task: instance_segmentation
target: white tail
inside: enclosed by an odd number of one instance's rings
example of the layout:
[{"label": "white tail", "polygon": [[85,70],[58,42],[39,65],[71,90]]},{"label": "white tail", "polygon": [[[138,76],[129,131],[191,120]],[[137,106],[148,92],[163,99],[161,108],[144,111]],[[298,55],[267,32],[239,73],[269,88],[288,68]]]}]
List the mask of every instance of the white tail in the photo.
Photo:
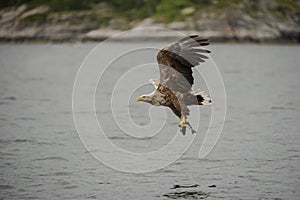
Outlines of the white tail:
[{"label": "white tail", "polygon": [[194,94],[197,98],[199,102],[199,105],[212,105],[212,101],[210,97],[205,92],[200,90],[201,89],[198,89],[194,91]]}]

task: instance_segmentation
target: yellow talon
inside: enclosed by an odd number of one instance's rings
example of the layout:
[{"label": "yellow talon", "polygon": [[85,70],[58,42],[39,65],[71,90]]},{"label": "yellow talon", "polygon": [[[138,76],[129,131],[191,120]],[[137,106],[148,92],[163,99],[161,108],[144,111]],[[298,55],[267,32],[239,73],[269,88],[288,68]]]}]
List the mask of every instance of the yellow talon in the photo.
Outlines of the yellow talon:
[{"label": "yellow talon", "polygon": [[187,122],[188,124],[188,122],[185,117],[182,117],[182,118],[178,126],[181,127],[183,127]]},{"label": "yellow talon", "polygon": [[186,126],[185,126],[186,124],[188,128],[189,127],[192,133],[193,134],[197,132],[192,128],[191,124],[187,121],[186,117],[182,117],[180,123],[179,122],[180,131],[180,133],[181,131],[184,136],[186,132]]}]

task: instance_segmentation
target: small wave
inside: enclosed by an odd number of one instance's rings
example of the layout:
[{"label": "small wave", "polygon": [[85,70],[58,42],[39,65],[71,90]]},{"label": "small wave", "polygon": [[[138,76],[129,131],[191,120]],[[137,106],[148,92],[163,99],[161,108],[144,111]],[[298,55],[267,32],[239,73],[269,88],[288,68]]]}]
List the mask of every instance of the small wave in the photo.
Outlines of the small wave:
[{"label": "small wave", "polygon": [[16,97],[12,96],[8,96],[3,98],[5,100],[9,100],[13,101],[17,99]]},{"label": "small wave", "polygon": [[[0,158],[4,158],[7,156],[14,156],[17,155],[9,152],[0,152]],[[6,159],[7,159],[8,158],[6,158]]]},{"label": "small wave", "polygon": [[44,145],[51,145],[55,144],[56,145],[61,145],[59,143],[55,143],[45,142],[36,142],[36,144],[41,146]]},{"label": "small wave", "polygon": [[55,156],[51,157],[48,157],[35,159],[32,161],[38,161],[53,160],[68,161],[67,159],[61,157]]},{"label": "small wave", "polygon": [[34,184],[32,185],[27,186],[29,187],[37,187],[45,185],[43,184]]},{"label": "small wave", "polygon": [[102,185],[103,184],[112,184],[109,182],[99,182],[97,183]]},{"label": "small wave", "polygon": [[295,107],[291,107],[279,106],[273,106],[272,105],[271,110],[296,110],[296,108]]},{"label": "small wave", "polygon": [[188,185],[181,185],[175,184],[175,186],[174,184],[172,188],[169,189],[185,188],[192,188],[199,187],[199,185],[198,184]]},{"label": "small wave", "polygon": [[64,189],[72,189],[77,188],[79,187],[75,185],[71,185],[69,186],[64,186]]},{"label": "small wave", "polygon": [[[201,161],[206,162],[215,163],[224,162],[224,160],[217,159],[213,159],[203,158],[205,159],[201,159]],[[232,160],[239,160],[237,159],[229,159]]]},{"label": "small wave", "polygon": [[292,152],[299,152],[300,150],[298,149],[288,149],[285,151]]},{"label": "small wave", "polygon": [[108,137],[108,139],[114,140],[118,140],[129,139],[127,137],[117,136],[110,136],[112,137]]},{"label": "small wave", "polygon": [[58,176],[68,176],[73,174],[73,172],[56,172],[54,173],[53,174],[53,175]]},{"label": "small wave", "polygon": [[49,173],[39,174],[38,176],[48,177],[49,176],[70,176],[74,173],[72,172],[55,172],[53,173]]},{"label": "small wave", "polygon": [[204,199],[208,197],[210,195],[207,193],[205,193],[201,191],[183,191],[179,192],[173,192],[165,194],[162,196],[167,197],[173,199]]},{"label": "small wave", "polygon": [[26,142],[30,142],[30,143],[34,142],[34,140],[22,139],[16,139],[11,142],[21,143]]},{"label": "small wave", "polygon": [[159,174],[172,173],[176,174],[177,173],[179,172],[175,170],[166,169],[162,169],[164,170],[159,170],[155,173]]},{"label": "small wave", "polygon": [[36,141],[29,139],[20,139],[6,140],[1,140],[0,138],[0,144],[3,143],[4,144],[19,143],[26,143],[26,142],[30,143],[34,143]]},{"label": "small wave", "polygon": [[0,185],[0,189],[14,189],[14,187],[9,185]]},{"label": "small wave", "polygon": [[[4,168],[8,166],[12,166],[13,164],[9,162],[6,162],[2,164],[1,163],[0,168]],[[0,156],[0,159],[7,159],[5,158],[4,158]]]},{"label": "small wave", "polygon": [[35,119],[37,118],[27,117],[18,117],[14,119],[18,120],[29,121],[37,120]]},{"label": "small wave", "polygon": [[[0,117],[0,121],[9,121],[5,118],[4,118]],[[0,103],[1,105],[1,101]]]},{"label": "small wave", "polygon": [[213,184],[208,186],[210,188],[216,188],[217,186]]}]

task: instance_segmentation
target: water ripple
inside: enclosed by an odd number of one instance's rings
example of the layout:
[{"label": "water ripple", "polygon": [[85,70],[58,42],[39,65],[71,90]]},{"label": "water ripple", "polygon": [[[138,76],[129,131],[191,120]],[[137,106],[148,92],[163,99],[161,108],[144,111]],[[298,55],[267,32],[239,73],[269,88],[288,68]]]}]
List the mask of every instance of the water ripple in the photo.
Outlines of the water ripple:
[{"label": "water ripple", "polygon": [[51,156],[53,157],[48,157],[35,159],[32,161],[45,161],[49,160],[62,161],[67,161],[69,160],[58,156]]}]

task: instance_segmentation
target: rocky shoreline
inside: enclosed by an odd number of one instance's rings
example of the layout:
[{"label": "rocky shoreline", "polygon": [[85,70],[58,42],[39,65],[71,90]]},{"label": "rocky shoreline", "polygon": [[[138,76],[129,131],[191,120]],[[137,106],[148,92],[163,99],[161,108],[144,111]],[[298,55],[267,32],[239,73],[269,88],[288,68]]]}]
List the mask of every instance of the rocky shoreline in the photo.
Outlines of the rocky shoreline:
[{"label": "rocky shoreline", "polygon": [[[89,11],[58,13],[49,12],[49,7],[45,6],[40,6],[35,8],[29,9],[25,4],[18,7],[5,9],[0,11],[0,42],[70,42],[101,41],[106,39],[113,35],[126,30],[145,27],[158,27],[165,28],[181,32],[187,34],[192,34],[197,33],[203,37],[207,37],[216,42],[269,42],[276,43],[281,42],[296,43],[300,43],[300,11],[291,12],[288,16],[283,17],[276,14],[277,5],[267,4],[262,6],[262,12],[247,12],[242,9],[225,9],[221,12],[216,13],[208,11],[204,11],[198,12],[191,17],[187,17],[185,21],[177,21],[166,24],[161,20],[154,18],[148,18],[140,20],[127,21],[122,18],[114,18],[107,21],[105,25],[99,23],[111,14],[107,13],[101,8],[97,10]],[[150,40],[160,40],[171,39],[177,36],[167,31],[143,31],[142,29],[139,31],[134,31],[126,37],[119,38],[120,41],[130,41],[135,40],[139,41]],[[189,14],[196,11],[192,8],[183,9],[182,14]]]}]

